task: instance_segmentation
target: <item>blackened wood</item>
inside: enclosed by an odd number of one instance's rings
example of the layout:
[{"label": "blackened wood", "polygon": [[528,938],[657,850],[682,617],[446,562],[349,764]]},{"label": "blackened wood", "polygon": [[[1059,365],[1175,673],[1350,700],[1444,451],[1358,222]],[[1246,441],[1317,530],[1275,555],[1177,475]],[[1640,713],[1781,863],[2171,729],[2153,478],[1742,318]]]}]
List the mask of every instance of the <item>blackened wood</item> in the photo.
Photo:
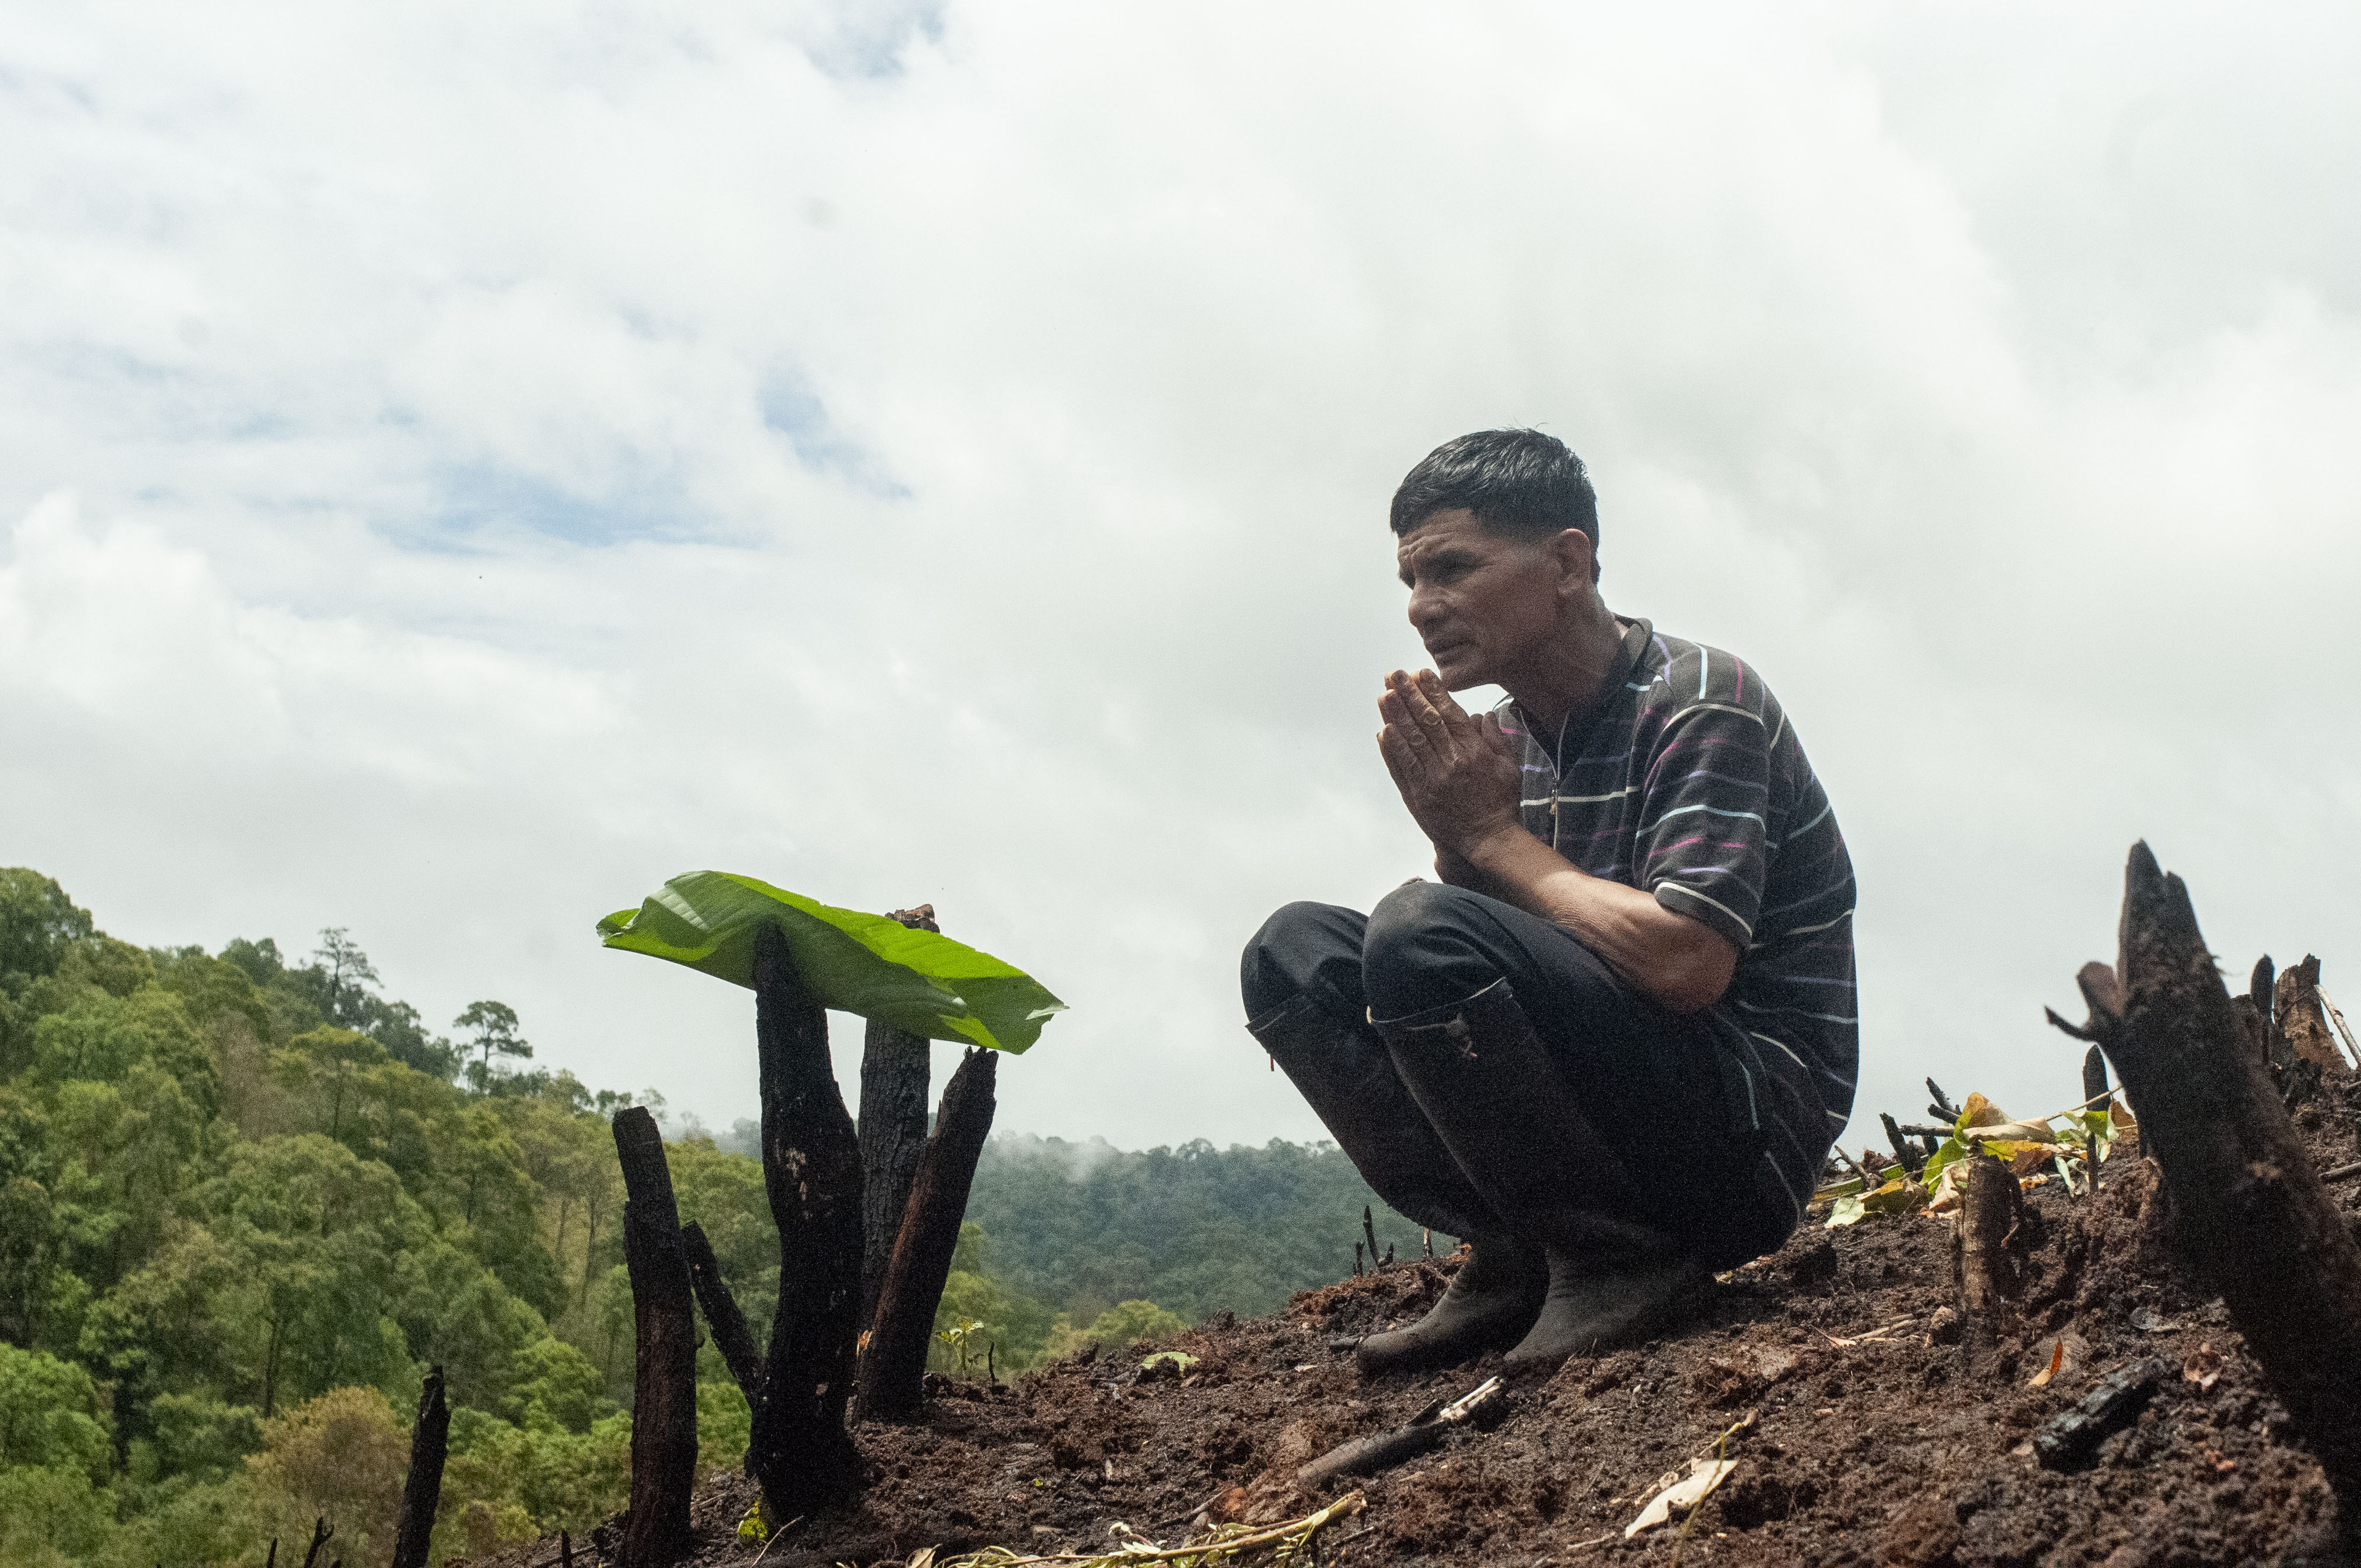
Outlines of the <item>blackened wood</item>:
[{"label": "blackened wood", "polygon": [[986,1048],[968,1051],[946,1086],[912,1195],[890,1259],[862,1370],[859,1413],[866,1420],[913,1415],[920,1408],[928,1348],[977,1164],[994,1117],[997,1053]]},{"label": "blackened wood", "polygon": [[754,1407],[747,1468],[761,1486],[774,1527],[854,1493],[862,1483],[861,1461],[843,1422],[853,1380],[861,1288],[862,1179],[857,1138],[829,1061],[823,1007],[800,976],[776,927],[760,928],[753,948],[763,1172],[767,1197],[779,1234],[782,1269],[761,1399]]},{"label": "blackened wood", "polygon": [[328,1522],[324,1516],[316,1516],[313,1536],[303,1562],[303,1568],[313,1568],[317,1556],[326,1541],[334,1536],[335,1529]]},{"label": "blackened wood", "polygon": [[2143,1151],[2156,1158],[2174,1216],[2170,1234],[2202,1283],[2222,1294],[2228,1311],[2337,1492],[2348,1538],[2361,1519],[2361,1257],[2281,1105],[2266,1065],[2239,1049],[2230,997],[2204,945],[2184,883],[2163,872],[2144,842],[2134,847],[2128,864],[2116,965],[2087,964],[2077,979],[2092,1012],[2088,1026],[2136,1101]]},{"label": "blackened wood", "polygon": [[1297,1485],[1313,1494],[1340,1476],[1378,1474],[1433,1450],[1452,1433],[1452,1427],[1432,1420],[1345,1442],[1298,1469]]},{"label": "blackened wood", "polygon": [[1951,1103],[1946,1094],[1930,1076],[1925,1080],[1926,1086],[1932,1097],[1929,1113],[1943,1121],[1955,1123],[1961,1112]]},{"label": "blackened wood", "polygon": [[695,1294],[717,1349],[752,1408],[762,1396],[763,1359],[751,1330],[721,1273],[710,1243],[696,1222],[682,1225],[683,1248]]},{"label": "blackened wood", "polygon": [[[2084,1109],[2088,1109],[2111,1092],[2103,1053],[2095,1042],[2086,1048],[2081,1071]],[[2099,1160],[2096,1135],[2086,1135],[2084,1149],[2084,1180],[2087,1187],[2094,1187],[2097,1179]]]},{"label": "blackened wood", "polygon": [[443,1368],[435,1365],[423,1379],[420,1405],[413,1426],[410,1461],[397,1519],[390,1568],[426,1568],[447,1452],[449,1420]]},{"label": "blackened wood", "polygon": [[873,1019],[867,1025],[862,1068],[859,1144],[863,1179],[862,1322],[873,1322],[877,1297],[926,1146],[930,1078],[930,1041]]},{"label": "blackened wood", "polygon": [[2085,1052],[2081,1071],[2082,1086],[2085,1106],[2090,1105],[2109,1093],[2110,1087],[2104,1057],[2099,1047],[2093,1043]]},{"label": "blackened wood", "polygon": [[[930,1082],[930,1041],[880,1021],[870,1020],[865,1030],[857,1127],[863,1181],[863,1247],[861,1321],[865,1327],[873,1321],[877,1298],[925,1149]],[[890,917],[911,928],[939,932],[931,904],[890,913]]]},{"label": "blackened wood", "polygon": [[634,1304],[635,1354],[630,1506],[619,1556],[622,1568],[658,1568],[685,1554],[690,1544],[689,1504],[694,1485],[697,1449],[695,1310],[674,1192],[660,1132],[647,1109],[635,1106],[617,1112],[612,1125],[626,1190],[622,1224],[624,1253]]},{"label": "blackened wood", "polygon": [[2273,960],[2268,953],[2259,958],[2251,973],[2247,995],[2267,1026],[2274,1022],[2273,1013],[2275,975]]},{"label": "blackened wood", "polygon": [[2068,1468],[2090,1458],[2105,1438],[2136,1419],[2160,1384],[2179,1369],[2165,1357],[2152,1357],[2123,1367],[2101,1381],[2078,1405],[2052,1419],[2032,1441],[2037,1460],[2048,1468]]},{"label": "blackened wood", "polygon": [[1881,1113],[1880,1118],[1896,1158],[1907,1176],[1916,1178],[1924,1165],[1924,1155],[1909,1144],[1895,1118],[1889,1113]]}]

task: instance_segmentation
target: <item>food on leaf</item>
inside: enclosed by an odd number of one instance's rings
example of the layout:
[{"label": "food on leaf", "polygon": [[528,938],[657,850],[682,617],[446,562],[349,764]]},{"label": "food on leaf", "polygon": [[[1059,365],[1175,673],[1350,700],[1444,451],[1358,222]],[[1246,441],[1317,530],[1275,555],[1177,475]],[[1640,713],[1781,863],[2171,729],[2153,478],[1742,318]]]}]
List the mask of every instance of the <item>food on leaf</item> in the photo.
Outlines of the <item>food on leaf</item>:
[{"label": "food on leaf", "polygon": [[938,933],[906,927],[888,917],[830,906],[747,876],[700,871],[674,877],[637,909],[618,911],[597,924],[604,946],[664,959],[751,989],[754,933],[765,924],[777,927],[799,972],[825,1006],[883,1022],[915,1035],[1021,1053],[1035,1042],[1045,1021],[1066,1005],[1026,973],[1001,960]]}]

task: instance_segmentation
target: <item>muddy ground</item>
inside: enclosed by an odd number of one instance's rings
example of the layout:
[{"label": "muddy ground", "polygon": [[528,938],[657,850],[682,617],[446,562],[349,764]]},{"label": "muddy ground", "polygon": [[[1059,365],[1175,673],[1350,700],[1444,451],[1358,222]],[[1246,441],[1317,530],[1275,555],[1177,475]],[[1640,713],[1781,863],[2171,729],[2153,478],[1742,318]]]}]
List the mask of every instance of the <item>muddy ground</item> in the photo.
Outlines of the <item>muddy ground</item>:
[{"label": "muddy ground", "polygon": [[[2023,1332],[1981,1346],[1958,1332],[1949,1222],[1924,1214],[1802,1231],[1777,1254],[1718,1280],[1682,1325],[1647,1345],[1572,1361],[1548,1380],[1514,1388],[1500,1419],[1364,1486],[1369,1507],[1319,1537],[1320,1563],[1615,1563],[1831,1564],[2223,1564],[2287,1561],[2315,1545],[2333,1508],[2325,1486],[2219,1306],[2177,1270],[2158,1219],[2154,1164],[2121,1155],[2105,1164],[2095,1197],[2069,1197],[2054,1181],[2027,1192],[2033,1243]],[[1009,1387],[943,1386],[918,1423],[858,1431],[877,1479],[859,1505],[797,1522],[770,1546],[764,1567],[901,1561],[917,1550],[1107,1551],[1115,1523],[1170,1544],[1188,1537],[1195,1521],[1296,1518],[1325,1500],[1294,1489],[1295,1467],[1339,1442],[1390,1428],[1498,1371],[1498,1355],[1446,1373],[1363,1380],[1348,1354],[1354,1337],[1422,1313],[1455,1266],[1420,1260],[1300,1296],[1276,1317],[1209,1322],[1176,1342],[1199,1361],[1183,1375],[1140,1366],[1148,1347],[1027,1374]],[[2174,1367],[2143,1413],[2072,1469],[2044,1468],[2028,1440],[2114,1368],[2160,1354]],[[1660,1475],[1704,1454],[1750,1411],[1754,1422],[1728,1442],[1737,1468],[1689,1520],[1627,1541],[1620,1532]],[[699,1563],[750,1565],[759,1553],[734,1533],[753,1496],[743,1479],[718,1475],[698,1494]],[[2354,1158],[2359,1116],[2340,1103],[2306,1107],[2297,1116],[2323,1168]],[[555,1561],[554,1542],[511,1557],[519,1564]],[[2064,1365],[2046,1387],[2027,1384],[2056,1357]]]}]

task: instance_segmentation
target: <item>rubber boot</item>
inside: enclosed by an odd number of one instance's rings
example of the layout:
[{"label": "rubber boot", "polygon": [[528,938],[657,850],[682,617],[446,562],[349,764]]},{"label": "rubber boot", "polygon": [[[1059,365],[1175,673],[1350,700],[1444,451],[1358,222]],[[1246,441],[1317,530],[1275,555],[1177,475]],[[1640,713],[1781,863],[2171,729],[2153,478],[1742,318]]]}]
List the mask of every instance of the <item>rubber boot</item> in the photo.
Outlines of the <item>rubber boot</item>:
[{"label": "rubber boot", "polygon": [[1378,1025],[1398,1072],[1418,1107],[1477,1192],[1513,1234],[1543,1252],[1550,1282],[1539,1316],[1508,1357],[1510,1368],[1521,1374],[1555,1366],[1568,1355],[1628,1343],[1662,1321],[1705,1272],[1685,1245],[1645,1221],[1650,1210],[1632,1175],[1601,1142],[1503,979],[1458,1007]]},{"label": "rubber boot", "polygon": [[1542,1253],[1507,1237],[1478,1239],[1434,1307],[1416,1324],[1365,1337],[1356,1348],[1356,1363],[1365,1376],[1395,1370],[1419,1370],[1451,1365],[1488,1350],[1511,1346],[1529,1335],[1544,1306],[1549,1273]]},{"label": "rubber boot", "polygon": [[1543,1304],[1531,1329],[1504,1356],[1504,1371],[1513,1376],[1553,1372],[1569,1357],[1644,1340],[1653,1330],[1673,1319],[1706,1276],[1705,1268],[1681,1248],[1664,1244],[1657,1246],[1546,1248],[1549,1283]]},{"label": "rubber boot", "polygon": [[1387,1043],[1371,1027],[1337,1019],[1301,995],[1248,1027],[1309,1103],[1372,1189],[1396,1211],[1427,1227],[1468,1240],[1475,1249],[1434,1308],[1416,1325],[1364,1339],[1356,1358],[1363,1373],[1449,1365],[1516,1342],[1534,1321],[1547,1288],[1547,1266],[1538,1248],[1518,1242],[1472,1184],[1423,1115],[1396,1070]]}]

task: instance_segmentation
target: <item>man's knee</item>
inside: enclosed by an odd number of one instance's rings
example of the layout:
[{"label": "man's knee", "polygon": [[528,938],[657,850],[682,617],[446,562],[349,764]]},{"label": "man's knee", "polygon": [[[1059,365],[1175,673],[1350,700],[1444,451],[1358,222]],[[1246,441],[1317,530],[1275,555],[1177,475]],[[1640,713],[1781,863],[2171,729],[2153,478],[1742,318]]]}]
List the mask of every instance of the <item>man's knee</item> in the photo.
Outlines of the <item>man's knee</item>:
[{"label": "man's knee", "polygon": [[1364,948],[1364,970],[1371,1011],[1379,1020],[1401,1017],[1464,1001],[1499,975],[1472,932],[1481,896],[1447,884],[1415,880],[1396,889],[1380,901],[1371,914]]},{"label": "man's knee", "polygon": [[1246,946],[1241,959],[1241,992],[1249,1023],[1316,986],[1324,966],[1332,966],[1343,956],[1358,962],[1357,933],[1344,928],[1349,921],[1360,918],[1351,912],[1307,900],[1285,905],[1270,916]]}]

